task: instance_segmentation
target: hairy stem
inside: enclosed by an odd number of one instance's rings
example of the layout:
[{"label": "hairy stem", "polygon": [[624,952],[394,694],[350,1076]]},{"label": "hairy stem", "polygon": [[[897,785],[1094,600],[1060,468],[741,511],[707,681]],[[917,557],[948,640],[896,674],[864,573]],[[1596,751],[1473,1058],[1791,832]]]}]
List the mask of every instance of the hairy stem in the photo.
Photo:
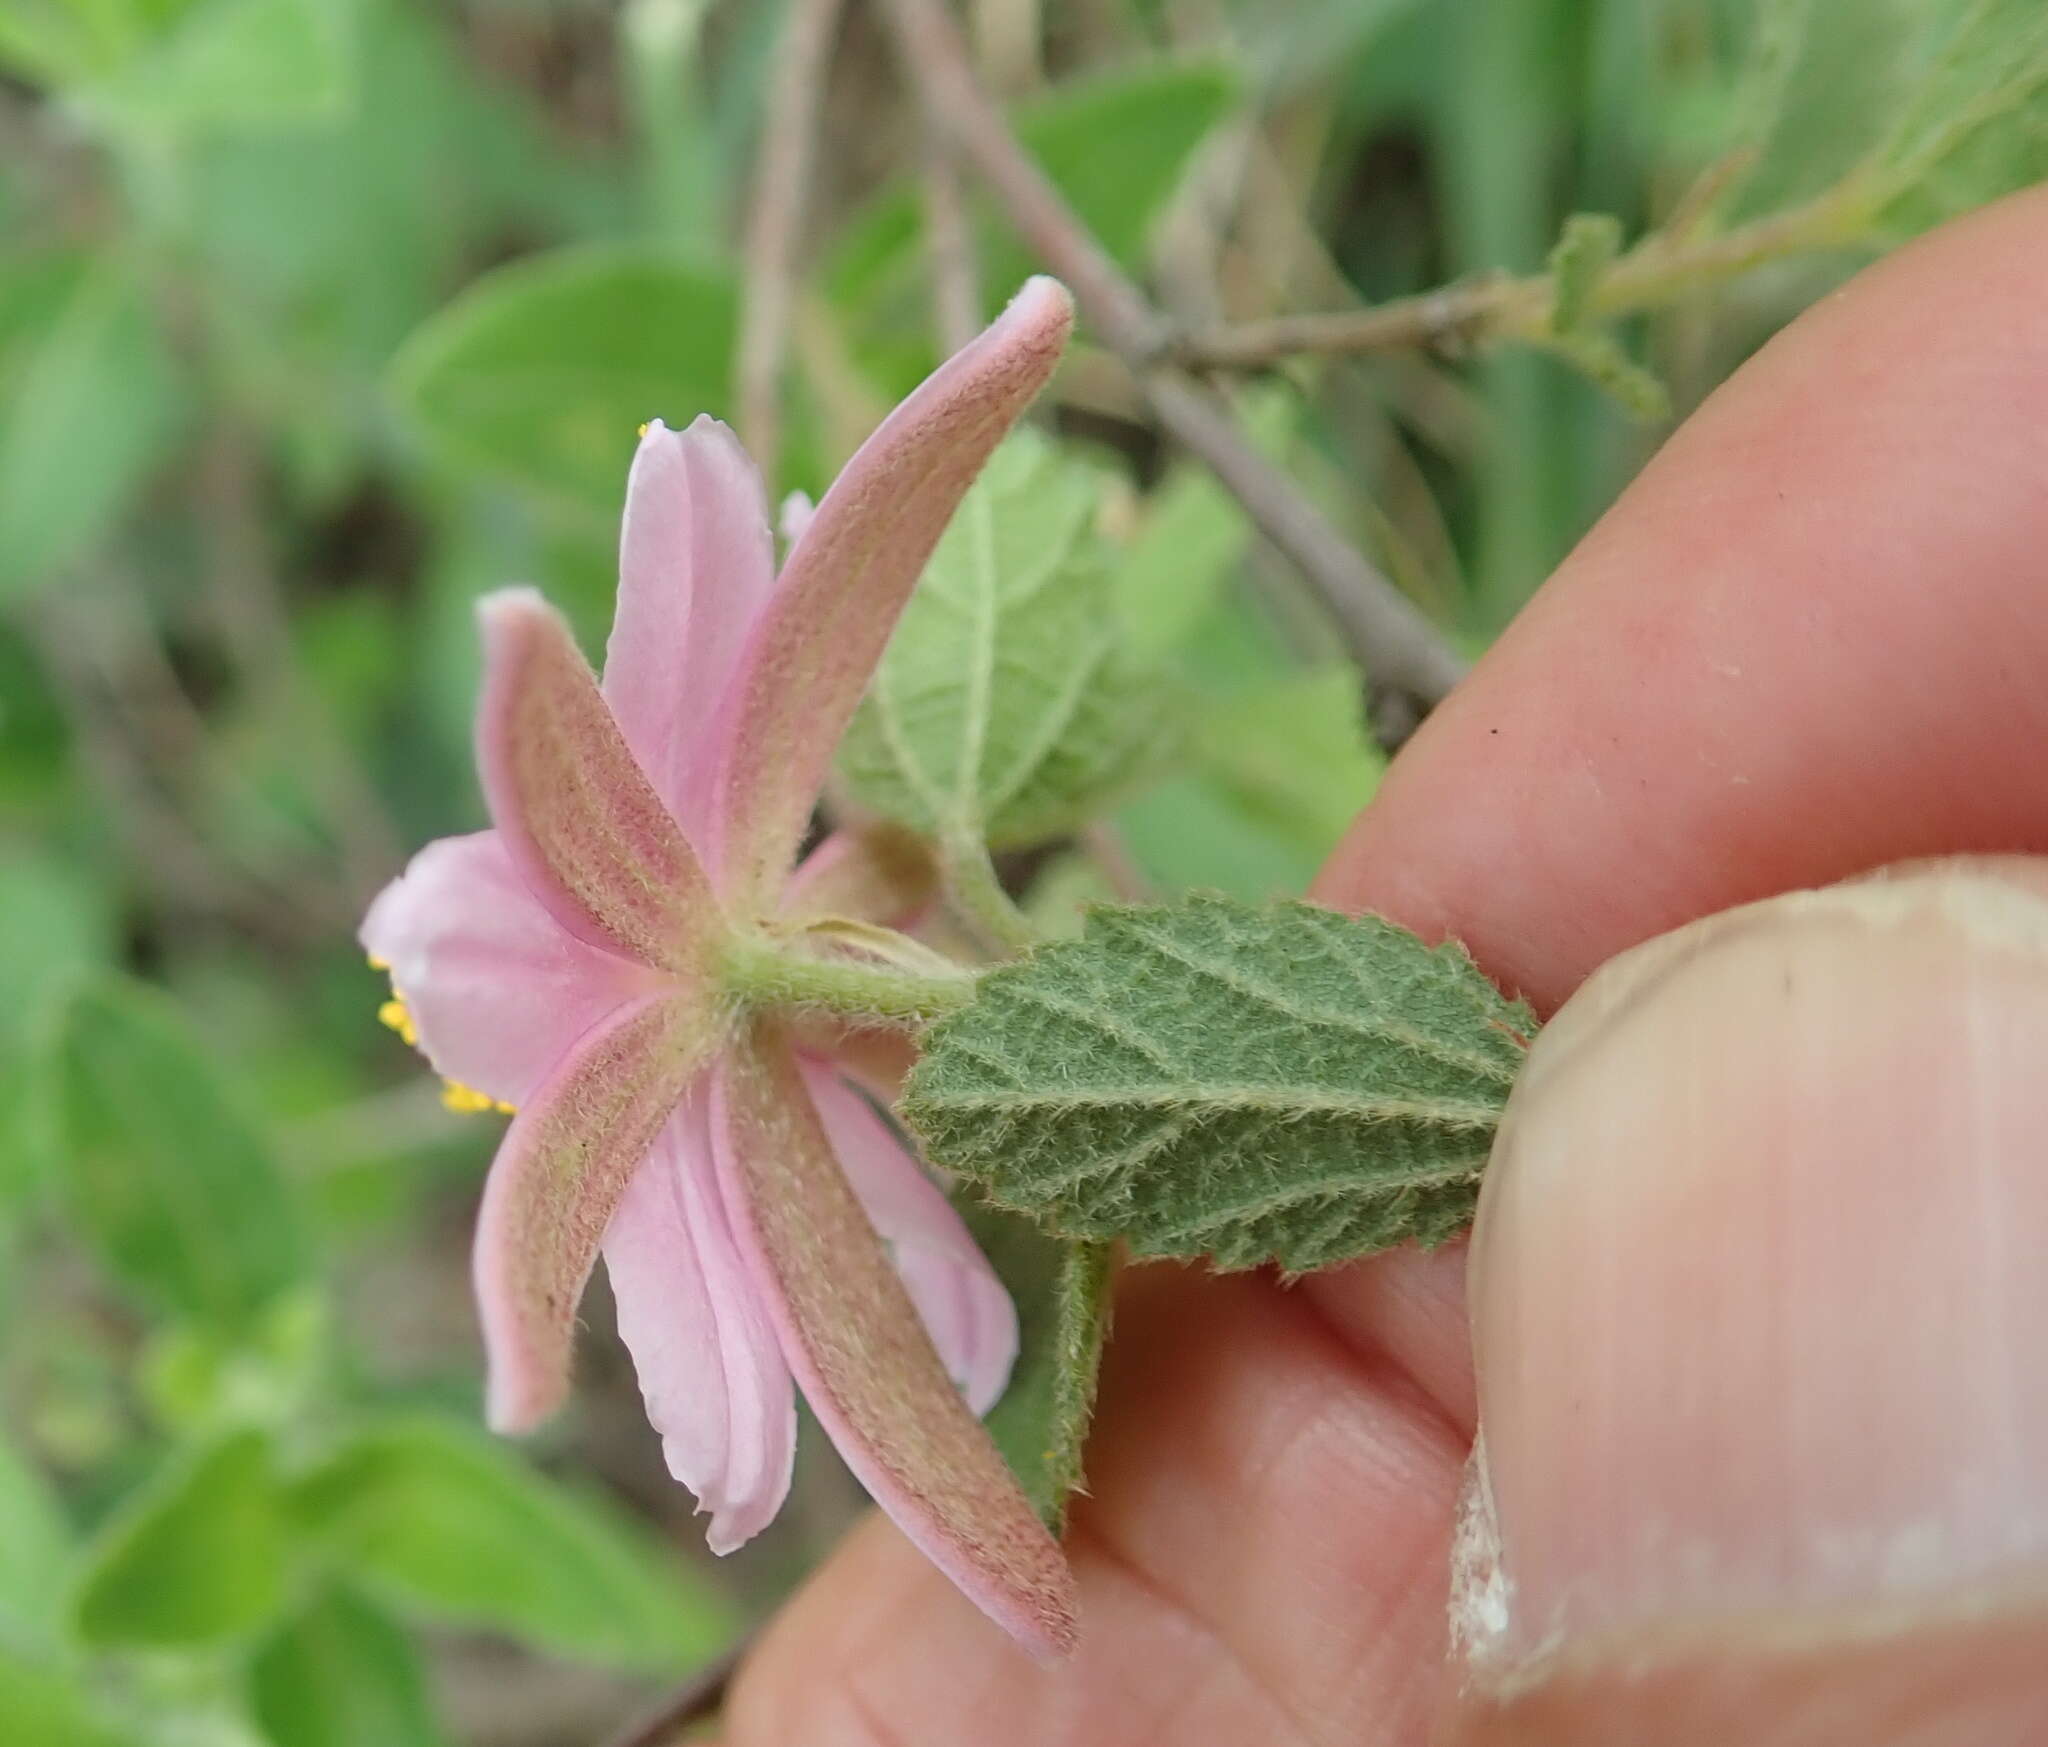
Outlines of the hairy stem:
[{"label": "hairy stem", "polygon": [[747,1007],[824,1013],[852,1021],[915,1028],[956,1010],[972,999],[976,973],[963,967],[955,971],[913,970],[874,961],[809,953],[761,935],[735,934],[726,944],[723,962],[723,987]]},{"label": "hairy stem", "polygon": [[939,846],[941,877],[948,897],[963,918],[1005,953],[1025,950],[1038,943],[1039,933],[1001,885],[986,847],[977,837],[962,834],[950,836]]}]

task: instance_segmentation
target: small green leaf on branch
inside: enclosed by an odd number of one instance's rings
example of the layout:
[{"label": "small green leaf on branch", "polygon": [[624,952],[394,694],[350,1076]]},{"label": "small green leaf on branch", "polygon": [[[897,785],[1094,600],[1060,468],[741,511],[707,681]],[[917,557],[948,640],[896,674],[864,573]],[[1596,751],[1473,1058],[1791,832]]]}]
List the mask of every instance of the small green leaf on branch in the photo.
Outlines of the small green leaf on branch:
[{"label": "small green leaf on branch", "polygon": [[1569,334],[1586,327],[1593,313],[1593,296],[1600,280],[1621,251],[1621,221],[1607,213],[1577,213],[1568,218],[1548,258],[1554,284],[1551,325],[1558,334]]},{"label": "small green leaf on branch", "polygon": [[261,1432],[242,1430],[175,1460],[128,1500],[87,1551],[73,1609],[75,1634],[89,1648],[179,1649],[225,1642],[259,1625],[273,1613],[285,1595],[291,1544],[270,1443]]},{"label": "small green leaf on branch", "polygon": [[1553,293],[1547,328],[1533,337],[1537,343],[1583,373],[1637,419],[1655,421],[1670,416],[1670,395],[1660,379],[1633,359],[1615,334],[1600,324],[1597,298],[1601,283],[1622,253],[1621,221],[1606,213],[1577,213],[1568,218],[1549,256]]},{"label": "small green leaf on branch", "polygon": [[1546,343],[1549,350],[1579,371],[1636,419],[1652,423],[1668,418],[1672,412],[1669,390],[1659,377],[1633,359],[1618,339],[1608,332],[1590,329],[1551,336]]},{"label": "small green leaf on branch", "polygon": [[1081,939],[1051,944],[983,976],[972,1004],[931,1028],[902,1107],[932,1160],[979,1184],[991,1198],[1069,1237],[1098,1243],[1122,1237],[1137,1254],[1209,1258],[1223,1268],[1311,1269],[1409,1241],[1440,1243],[1468,1222],[1500,1112],[1537,1023],[1527,1007],[1502,996],[1455,943],[1432,947],[1381,918],[1350,918],[1296,901],[1260,906],[1210,896],[1172,905],[1094,910]]}]

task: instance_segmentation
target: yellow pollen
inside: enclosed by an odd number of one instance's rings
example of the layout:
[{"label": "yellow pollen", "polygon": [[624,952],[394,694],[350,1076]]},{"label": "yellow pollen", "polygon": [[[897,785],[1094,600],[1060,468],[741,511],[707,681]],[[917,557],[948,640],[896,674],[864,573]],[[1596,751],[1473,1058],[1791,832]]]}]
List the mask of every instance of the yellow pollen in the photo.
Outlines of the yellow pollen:
[{"label": "yellow pollen", "polygon": [[637,429],[637,434],[641,439],[645,438],[651,426],[651,422],[642,422]]},{"label": "yellow pollen", "polygon": [[404,1042],[411,1046],[417,1046],[417,1033],[408,1009],[402,999],[395,996],[379,1006],[378,1017],[381,1023],[399,1035]]},{"label": "yellow pollen", "polygon": [[[515,1113],[513,1106],[453,1080],[443,1080],[442,1102],[449,1110],[464,1114],[493,1112],[509,1115]],[[380,1022],[399,1035],[407,1045],[418,1047],[417,1031],[406,1003],[394,983],[391,997],[379,1006],[378,1015]],[[369,960],[374,969],[389,970],[386,962],[373,957]]]},{"label": "yellow pollen", "polygon": [[474,1114],[493,1112],[509,1115],[515,1113],[512,1105],[455,1081],[445,1080],[441,1098],[445,1107],[457,1113]]},{"label": "yellow pollen", "polygon": [[390,968],[390,962],[374,954],[367,954],[367,964],[373,971],[388,972]]}]

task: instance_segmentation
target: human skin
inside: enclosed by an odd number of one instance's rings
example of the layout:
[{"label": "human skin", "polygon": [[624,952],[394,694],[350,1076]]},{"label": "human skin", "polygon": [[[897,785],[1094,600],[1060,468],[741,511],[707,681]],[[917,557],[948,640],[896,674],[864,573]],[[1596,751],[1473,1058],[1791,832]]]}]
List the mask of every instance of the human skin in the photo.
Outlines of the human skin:
[{"label": "human skin", "polygon": [[[1875,1137],[1857,1148],[1805,1143],[1795,1195],[1760,1190],[1743,1132],[1716,1113],[1844,1094],[1836,1055],[1815,1063],[1790,1032],[1777,1056],[1724,1067],[1739,1079],[1614,1148],[1597,1087],[1524,1112],[1531,1148],[1566,1160],[1540,1217],[1493,1185],[1467,1304],[1467,1250],[1392,1253],[1296,1283],[1151,1265],[1125,1274],[1069,1547],[1080,1581],[1083,1646],[1050,1669],[1020,1656],[882,1521],[866,1522],[778,1620],[741,1675],[725,1722],[727,1747],[1103,1747],[1510,1742],[1986,1743],[2048,1737],[2048,1636],[2023,1564],[1979,1595],[1983,1547],[1945,1567],[1941,1540],[1881,1617],[1857,1605],[1897,1574],[1834,1557],[1827,1587],[1803,1579],[1804,1517],[1847,1464],[1880,1477],[1852,1491],[1875,1513],[1908,1506],[1879,1482],[1926,1419],[1959,1457],[2048,1411],[2044,1368],[1913,1340],[1915,1307],[1973,1295],[1987,1345],[2039,1352],[2038,1296],[1987,1299],[1982,1249],[2002,1223],[2036,1254],[2048,1225],[2024,1155],[2008,1159],[2001,1210],[1878,1291],[1853,1249],[1808,1267],[1815,1211],[1920,1175],[1912,1111],[1888,1126],[1886,1100],[1923,1094],[1858,1057],[1855,1106]],[[1464,939],[1488,972],[1550,1013],[1612,955],[1698,916],[1914,857],[2048,851],[2048,190],[2033,190],[1955,223],[1861,275],[1774,340],[1685,424],[1409,747],[1316,886],[1318,898]],[[1651,1568],[1566,1626],[1565,1659],[1504,1711],[1486,1692],[1503,1670],[1446,1668],[1451,1535],[1483,1397],[1497,1491],[1519,1511],[1506,1558],[1555,1563],[1638,1499],[1641,1461],[1691,1530],[1768,1575],[1701,1632]],[[1724,1341],[1698,1317],[1724,1263],[1696,1246],[1713,1221],[1770,1254],[1797,1256],[1796,1289]],[[1535,1337],[1552,1313],[1569,1324],[1595,1272],[1636,1354],[1575,1373]],[[1958,973],[1970,1025],[2030,1024],[2048,1008],[2048,958],[1993,977]],[[1670,1350],[1723,1411],[1713,1453],[1674,1437],[1686,1411],[1643,1356]],[[2048,1133],[2048,1069],[1979,1092],[2019,1134]],[[1651,1194],[1616,1214],[1615,1187],[1670,1155],[1691,1171],[1683,1217]],[[2048,1464],[2012,1463],[1992,1524],[2048,1511]],[[1572,1233],[1598,1209],[1617,1268],[1576,1268]],[[1778,1492],[1737,1496],[1716,1478],[1763,1448]],[[1669,1057],[1689,1034],[1682,1024],[1610,1047]],[[1873,960],[1879,982],[1924,976],[1912,953]],[[1910,1012],[1910,986],[1857,999]]]}]

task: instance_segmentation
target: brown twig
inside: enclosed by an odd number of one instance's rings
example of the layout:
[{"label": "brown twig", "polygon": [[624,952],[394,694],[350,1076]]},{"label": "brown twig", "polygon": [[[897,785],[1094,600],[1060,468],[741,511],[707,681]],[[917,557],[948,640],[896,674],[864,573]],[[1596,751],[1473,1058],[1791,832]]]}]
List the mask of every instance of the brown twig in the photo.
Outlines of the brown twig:
[{"label": "brown twig", "polygon": [[[1298,314],[1240,323],[1183,338],[1171,350],[1180,362],[1203,369],[1258,370],[1299,354],[1348,355],[1412,348],[1459,349],[1541,334],[1552,307],[1555,286],[1550,274],[1496,274],[1359,309]],[[1723,282],[1790,255],[1844,246],[1855,241],[1869,204],[1860,185],[1846,181],[1813,200],[1721,233],[1658,232],[1621,257],[1602,277],[1589,302],[1594,317],[1615,317],[1659,305],[1684,290]]]},{"label": "brown twig", "polygon": [[813,169],[819,114],[842,0],[791,0],[771,75],[745,232],[745,286],[736,367],[741,434],[764,478],[773,483],[780,448],[782,379],[795,302],[799,247]]},{"label": "brown twig", "polygon": [[951,354],[966,345],[981,328],[984,317],[978,262],[957,163],[934,118],[927,114],[922,166],[922,188],[935,321],[944,350]]},{"label": "brown twig", "polygon": [[1136,375],[1157,418],[1178,441],[1208,464],[1241,504],[1254,525],[1311,580],[1368,677],[1379,686],[1431,705],[1463,674],[1465,663],[1423,614],[1341,536],[1285,475],[1249,445],[1222,401],[1171,358],[1171,327],[1068,207],[1064,198],[1024,150],[974,76],[965,42],[942,0],[882,0],[910,83],[954,146],[988,184],[1019,232],[1050,269],[1064,279],[1096,332]]},{"label": "brown twig", "polygon": [[641,1717],[634,1720],[608,1742],[605,1747],[671,1747],[684,1729],[714,1716],[722,1706],[733,1677],[751,1649],[757,1634],[750,1633]]}]

